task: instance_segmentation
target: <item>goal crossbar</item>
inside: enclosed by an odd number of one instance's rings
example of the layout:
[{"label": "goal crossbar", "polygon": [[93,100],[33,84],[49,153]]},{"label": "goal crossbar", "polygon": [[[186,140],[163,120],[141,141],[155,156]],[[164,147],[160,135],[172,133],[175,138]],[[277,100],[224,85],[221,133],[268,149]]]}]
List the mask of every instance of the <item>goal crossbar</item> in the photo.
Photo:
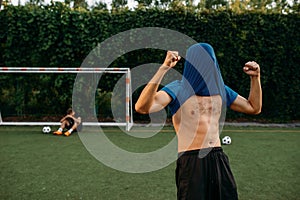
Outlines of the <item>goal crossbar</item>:
[{"label": "goal crossbar", "polygon": [[0,73],[130,73],[130,68],[72,68],[48,67],[1,67],[0,69]]},{"label": "goal crossbar", "polygon": [[[49,67],[0,67],[0,73],[72,73],[76,74],[83,73],[121,73],[126,74],[126,102],[125,101],[126,107],[126,115],[125,119],[127,121],[123,123],[117,122],[82,122],[83,126],[126,126],[126,130],[129,131],[133,125],[132,106],[132,98],[131,75],[130,68],[73,68]],[[3,122],[0,111],[0,125],[22,125],[20,126],[27,125],[33,126],[48,125],[60,125],[60,122]]]}]

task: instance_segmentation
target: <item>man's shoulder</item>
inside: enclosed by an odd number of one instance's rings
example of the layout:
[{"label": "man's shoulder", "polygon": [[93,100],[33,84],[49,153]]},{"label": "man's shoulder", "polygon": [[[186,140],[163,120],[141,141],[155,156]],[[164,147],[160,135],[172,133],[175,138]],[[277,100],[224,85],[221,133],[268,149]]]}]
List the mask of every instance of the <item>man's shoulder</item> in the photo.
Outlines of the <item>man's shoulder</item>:
[{"label": "man's shoulder", "polygon": [[171,99],[175,99],[177,95],[181,88],[181,81],[177,80],[174,81],[169,83],[162,88],[161,91],[163,91],[170,95],[173,98]]}]

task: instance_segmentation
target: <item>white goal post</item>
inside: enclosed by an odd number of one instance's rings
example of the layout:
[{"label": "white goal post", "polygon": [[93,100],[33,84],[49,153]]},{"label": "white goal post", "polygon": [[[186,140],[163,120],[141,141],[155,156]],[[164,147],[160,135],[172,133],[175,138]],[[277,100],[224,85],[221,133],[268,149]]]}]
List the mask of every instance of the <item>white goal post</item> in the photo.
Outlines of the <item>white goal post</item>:
[{"label": "white goal post", "polygon": [[[126,74],[125,82],[126,88],[126,96],[125,100],[126,110],[125,122],[82,122],[83,126],[125,126],[127,131],[129,131],[133,125],[132,98],[131,74],[130,68],[65,68],[53,67],[55,68],[49,67],[0,67],[0,73],[5,73],[9,74],[10,73],[71,73],[75,74],[86,73],[84,74],[93,73],[117,73]],[[1,115],[1,110],[0,113],[0,125],[30,125],[34,126],[35,125],[60,125],[60,122],[7,122],[3,121]]]}]

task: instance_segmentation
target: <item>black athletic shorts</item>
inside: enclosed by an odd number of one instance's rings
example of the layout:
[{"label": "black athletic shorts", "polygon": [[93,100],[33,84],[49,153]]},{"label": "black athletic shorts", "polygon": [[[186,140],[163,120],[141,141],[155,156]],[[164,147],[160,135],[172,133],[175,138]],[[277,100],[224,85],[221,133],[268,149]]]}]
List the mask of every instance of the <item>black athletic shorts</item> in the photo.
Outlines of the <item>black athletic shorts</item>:
[{"label": "black athletic shorts", "polygon": [[176,173],[177,199],[180,200],[237,200],[238,198],[237,189],[235,181],[229,165],[229,161],[227,155],[223,151],[221,147],[215,147],[206,149],[187,151],[188,152],[179,153],[177,162]]},{"label": "black athletic shorts", "polygon": [[[75,122],[74,119],[73,119],[69,117],[65,119],[68,121],[69,125],[65,127],[67,128],[65,129],[71,129],[73,126]],[[82,129],[82,123],[80,123],[74,131],[76,132],[77,131],[81,131]]]},{"label": "black athletic shorts", "polygon": [[71,129],[73,126],[75,122],[74,119],[73,119],[69,117],[65,119],[68,121],[68,125],[66,127],[67,129]]}]

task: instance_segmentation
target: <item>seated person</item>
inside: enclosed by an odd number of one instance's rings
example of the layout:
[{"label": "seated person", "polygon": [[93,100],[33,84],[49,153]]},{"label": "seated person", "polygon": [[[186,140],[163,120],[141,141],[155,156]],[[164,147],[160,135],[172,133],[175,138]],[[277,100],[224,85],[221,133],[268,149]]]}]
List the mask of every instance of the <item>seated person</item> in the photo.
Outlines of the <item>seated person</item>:
[{"label": "seated person", "polygon": [[61,125],[59,129],[56,131],[52,133],[55,135],[62,135],[65,128],[66,129],[68,130],[65,132],[64,133],[65,136],[69,136],[71,135],[73,131],[75,131],[81,127],[81,119],[80,117],[76,118],[75,116],[75,112],[71,109],[73,108],[69,108],[67,111],[67,115],[63,117],[60,121]]}]

